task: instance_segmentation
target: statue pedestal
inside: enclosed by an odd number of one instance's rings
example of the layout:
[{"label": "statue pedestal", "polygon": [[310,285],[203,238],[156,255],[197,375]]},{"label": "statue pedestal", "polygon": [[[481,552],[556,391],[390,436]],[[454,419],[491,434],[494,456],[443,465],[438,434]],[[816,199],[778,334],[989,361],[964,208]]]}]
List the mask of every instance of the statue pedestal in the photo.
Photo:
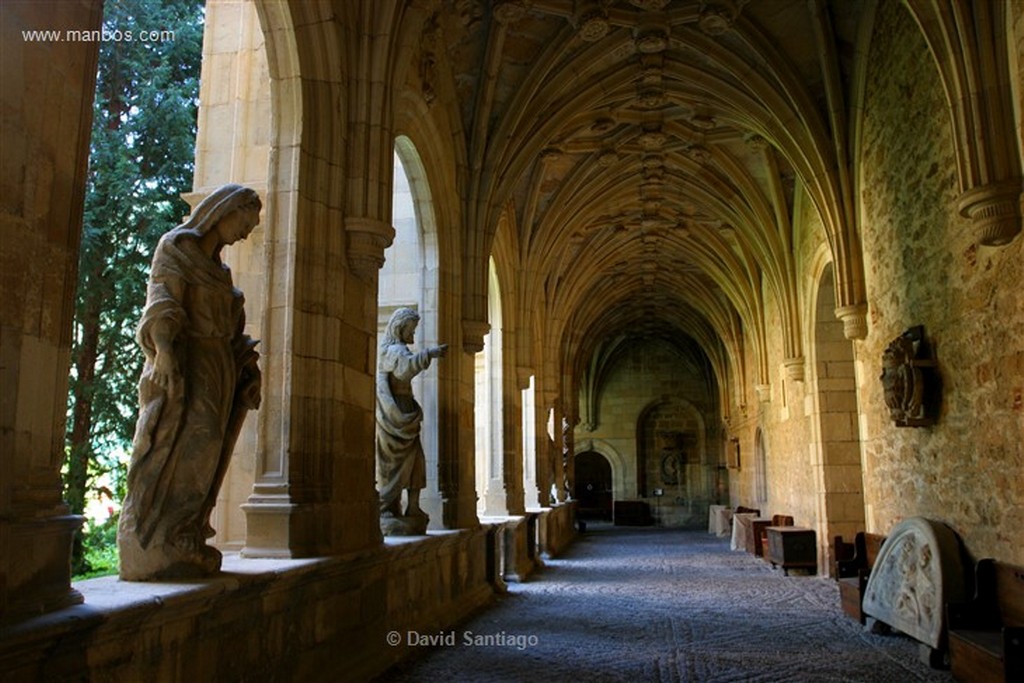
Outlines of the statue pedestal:
[{"label": "statue pedestal", "polygon": [[396,516],[386,513],[381,516],[380,523],[381,532],[385,536],[419,536],[426,535],[426,531],[429,520],[429,518],[426,514],[421,512],[420,514],[411,516]]}]

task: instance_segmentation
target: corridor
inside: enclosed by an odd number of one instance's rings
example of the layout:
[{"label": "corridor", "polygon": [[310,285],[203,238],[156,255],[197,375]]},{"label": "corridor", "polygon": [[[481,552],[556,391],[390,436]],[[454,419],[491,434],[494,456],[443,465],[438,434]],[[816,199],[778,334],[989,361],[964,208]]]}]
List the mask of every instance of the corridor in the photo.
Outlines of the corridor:
[{"label": "corridor", "polygon": [[[917,660],[917,643],[901,636],[877,636],[865,632],[841,613],[836,586],[830,579],[796,575],[788,576],[745,552],[730,552],[727,540],[692,531],[592,526],[561,558],[552,560],[530,582],[510,585],[508,594],[470,620],[442,633],[399,635],[424,642],[422,654],[385,674],[378,681],[540,681],[594,683],[601,681],[661,682],[680,681],[842,682],[911,681],[951,681],[948,672],[932,670]],[[426,645],[432,638],[446,644]]]}]

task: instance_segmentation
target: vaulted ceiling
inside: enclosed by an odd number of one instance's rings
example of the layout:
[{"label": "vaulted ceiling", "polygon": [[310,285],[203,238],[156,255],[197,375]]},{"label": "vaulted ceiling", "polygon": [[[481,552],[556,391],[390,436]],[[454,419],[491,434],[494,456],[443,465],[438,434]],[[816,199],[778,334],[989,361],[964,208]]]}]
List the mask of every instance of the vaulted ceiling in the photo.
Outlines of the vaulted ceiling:
[{"label": "vaulted ceiling", "polygon": [[[786,327],[797,315],[792,216],[798,187],[802,187],[829,233],[841,233],[848,208],[848,182],[841,172],[847,152],[844,101],[861,4],[858,0],[537,0],[501,0],[487,3],[455,0],[435,18],[446,40],[469,147],[477,230],[498,223],[495,212],[511,212],[507,224],[537,288],[525,294],[527,310],[547,309],[564,321],[559,341],[566,360],[582,370],[600,347],[636,336],[689,337],[702,347],[718,370],[740,359],[744,337],[764,344],[763,298],[776,296]],[[787,356],[801,358],[797,330],[785,329]]]}]

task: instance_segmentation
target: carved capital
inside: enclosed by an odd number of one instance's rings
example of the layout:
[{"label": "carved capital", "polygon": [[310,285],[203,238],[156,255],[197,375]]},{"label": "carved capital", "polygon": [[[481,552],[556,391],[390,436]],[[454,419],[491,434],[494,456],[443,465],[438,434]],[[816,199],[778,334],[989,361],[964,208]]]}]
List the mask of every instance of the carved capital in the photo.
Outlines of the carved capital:
[{"label": "carved capital", "polygon": [[606,168],[615,164],[618,160],[618,155],[614,150],[608,149],[598,153],[598,164]]},{"label": "carved capital", "polygon": [[701,3],[698,24],[701,31],[710,36],[719,36],[731,29],[744,4],[748,0],[706,0]]},{"label": "carved capital", "polygon": [[835,309],[835,313],[836,317],[843,321],[845,338],[850,340],[857,339],[864,339],[867,335],[867,308],[866,304],[856,304],[856,305],[840,307]]},{"label": "carved capital", "polygon": [[345,224],[347,239],[347,257],[350,270],[363,281],[370,281],[384,263],[384,250],[391,245],[395,235],[395,229],[385,222],[366,217],[348,217]]},{"label": "carved capital", "polygon": [[711,160],[712,154],[708,148],[699,144],[693,144],[683,149],[683,154],[700,165],[705,165]]},{"label": "carved capital", "polygon": [[562,150],[556,146],[550,146],[542,149],[540,156],[541,160],[545,163],[553,163],[559,160],[563,155]]},{"label": "carved capital", "polygon": [[755,133],[750,133],[744,136],[744,142],[750,150],[759,151],[765,150],[768,146],[768,142],[762,135]]},{"label": "carved capital", "polygon": [[516,22],[524,17],[527,11],[526,3],[522,0],[499,0],[493,7],[494,16],[500,24],[508,25]]},{"label": "carved capital", "polygon": [[979,243],[985,246],[999,246],[1007,244],[1021,231],[1021,181],[1017,179],[999,183],[994,183],[973,188],[964,193],[959,199],[958,208],[962,216],[970,218],[978,238]]},{"label": "carved capital", "polygon": [[785,368],[787,377],[790,381],[797,382],[803,382],[805,378],[805,362],[803,357],[797,357],[793,358],[788,358],[783,361],[783,365]]},{"label": "carved capital", "polygon": [[473,354],[478,353],[484,349],[484,337],[490,330],[490,325],[487,321],[462,320],[463,342],[463,349],[468,353]]},{"label": "carved capital", "polygon": [[639,136],[637,140],[642,149],[646,151],[656,151],[662,149],[667,140],[667,136],[660,131],[646,131]]},{"label": "carved capital", "polygon": [[757,384],[754,388],[760,402],[767,403],[771,401],[771,384]]},{"label": "carved capital", "polygon": [[581,39],[586,42],[595,42],[605,37],[609,30],[610,26],[606,12],[601,9],[594,9],[584,13],[580,18],[579,23],[579,34]]},{"label": "carved capital", "polygon": [[663,10],[668,4],[670,0],[630,0],[631,4],[643,10],[654,12]]},{"label": "carved capital", "polygon": [[643,54],[655,54],[659,52],[664,52],[669,46],[669,35],[661,28],[645,28],[637,34],[636,41],[637,51]]}]

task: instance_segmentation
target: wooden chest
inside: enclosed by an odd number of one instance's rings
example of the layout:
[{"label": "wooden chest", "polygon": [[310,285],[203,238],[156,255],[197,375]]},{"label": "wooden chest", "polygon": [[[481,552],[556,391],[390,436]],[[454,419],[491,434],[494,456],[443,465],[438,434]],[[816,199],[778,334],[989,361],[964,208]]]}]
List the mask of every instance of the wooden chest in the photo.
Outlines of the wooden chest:
[{"label": "wooden chest", "polygon": [[772,564],[781,566],[787,575],[790,568],[804,568],[816,571],[817,550],[815,533],[813,529],[787,526],[775,527],[771,526],[766,529],[768,544],[768,559]]}]

